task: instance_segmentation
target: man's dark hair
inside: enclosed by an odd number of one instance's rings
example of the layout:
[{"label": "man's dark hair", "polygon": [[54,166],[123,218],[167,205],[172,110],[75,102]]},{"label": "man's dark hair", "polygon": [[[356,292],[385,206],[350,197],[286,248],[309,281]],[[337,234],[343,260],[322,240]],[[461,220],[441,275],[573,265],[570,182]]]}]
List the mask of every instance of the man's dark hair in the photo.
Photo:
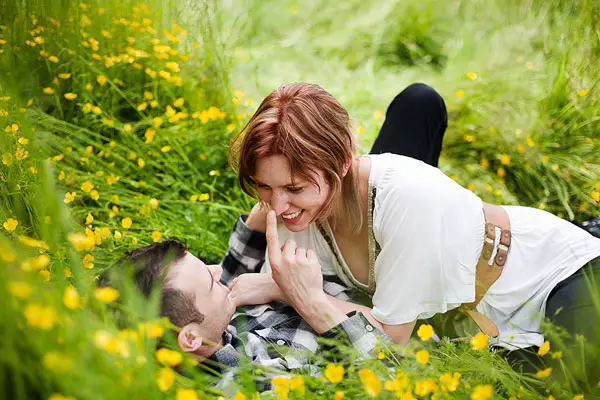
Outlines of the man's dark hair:
[{"label": "man's dark hair", "polygon": [[190,323],[203,323],[204,315],[198,311],[195,305],[195,297],[193,293],[187,293],[171,286],[168,273],[171,266],[185,256],[187,249],[184,244],[174,240],[165,240],[133,251],[127,256],[117,263],[122,269],[130,265],[134,268],[133,277],[137,286],[146,297],[150,296],[154,288],[159,287],[160,291],[160,315],[169,318],[171,323],[181,328]]}]

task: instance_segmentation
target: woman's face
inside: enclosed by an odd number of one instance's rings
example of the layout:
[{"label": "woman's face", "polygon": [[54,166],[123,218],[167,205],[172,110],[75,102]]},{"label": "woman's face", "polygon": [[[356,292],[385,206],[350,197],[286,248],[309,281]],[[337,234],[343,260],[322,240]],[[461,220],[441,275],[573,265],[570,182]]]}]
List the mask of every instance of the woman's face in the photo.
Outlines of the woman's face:
[{"label": "woman's face", "polygon": [[276,213],[290,231],[297,232],[304,230],[318,213],[324,204],[330,192],[330,187],[326,181],[322,172],[312,174],[318,186],[304,178],[295,177],[293,184],[290,166],[286,158],[280,154],[259,159],[256,165],[256,172],[254,179],[257,184],[258,193],[260,200],[267,202]]}]

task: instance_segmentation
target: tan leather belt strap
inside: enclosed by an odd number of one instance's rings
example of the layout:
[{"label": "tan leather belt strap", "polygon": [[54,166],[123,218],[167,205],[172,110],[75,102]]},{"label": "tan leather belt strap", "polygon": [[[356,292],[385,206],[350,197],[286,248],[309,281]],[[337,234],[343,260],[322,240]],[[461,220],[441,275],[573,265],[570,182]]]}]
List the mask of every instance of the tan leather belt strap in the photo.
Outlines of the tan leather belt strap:
[{"label": "tan leather belt strap", "polygon": [[[491,286],[500,276],[504,265],[505,265],[511,242],[510,220],[507,213],[502,207],[495,205],[483,203],[485,222],[485,236],[481,255],[476,266],[475,301],[471,303],[465,303],[460,308],[472,319],[482,332],[491,337],[497,337],[500,332],[494,322],[475,310],[475,307],[484,296]],[[493,253],[496,239],[496,227],[501,228],[500,236],[495,257],[490,266],[489,261]]]}]

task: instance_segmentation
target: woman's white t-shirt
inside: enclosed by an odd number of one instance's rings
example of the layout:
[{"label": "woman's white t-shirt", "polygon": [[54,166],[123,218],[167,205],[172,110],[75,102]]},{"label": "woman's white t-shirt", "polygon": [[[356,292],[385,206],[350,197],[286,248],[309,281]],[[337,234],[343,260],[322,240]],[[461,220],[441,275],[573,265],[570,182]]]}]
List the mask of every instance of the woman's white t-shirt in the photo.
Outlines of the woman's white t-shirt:
[{"label": "woman's white t-shirt", "polygon": [[[376,189],[372,219],[373,235],[381,249],[374,263],[375,290],[372,299],[374,317],[382,323],[393,325],[431,317],[437,313],[443,313],[475,299],[475,269],[482,250],[485,224],[481,200],[473,193],[459,185],[438,169],[413,158],[390,154],[369,155],[371,162],[369,186]],[[587,262],[600,255],[600,240],[570,223],[541,210],[523,207],[505,207],[511,222],[512,239],[510,251],[501,276],[491,287],[478,305],[477,310],[495,322],[501,334],[493,343],[508,348],[527,347],[544,343],[539,329],[547,297],[556,284],[571,275]],[[289,232],[282,223],[278,228],[280,242],[293,238],[299,246],[310,248],[316,252],[325,275],[337,275],[347,286],[369,289],[354,278],[334,242],[332,249],[314,222],[302,232]],[[267,259],[265,269],[271,270]]]}]

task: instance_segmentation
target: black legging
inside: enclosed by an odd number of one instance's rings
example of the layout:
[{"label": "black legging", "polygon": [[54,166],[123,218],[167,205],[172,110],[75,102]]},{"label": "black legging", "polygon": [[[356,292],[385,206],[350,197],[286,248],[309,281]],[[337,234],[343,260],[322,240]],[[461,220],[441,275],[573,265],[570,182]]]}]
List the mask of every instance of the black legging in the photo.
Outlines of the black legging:
[{"label": "black legging", "polygon": [[[409,86],[396,96],[387,109],[385,121],[371,150],[370,154],[393,153],[418,159],[437,167],[445,131],[447,127],[447,114],[445,104],[441,96],[431,87],[421,83],[417,83]],[[551,291],[546,305],[545,316],[554,324],[566,328],[571,334],[582,334],[590,341],[597,341],[600,334],[600,315],[594,304],[586,276],[595,276],[596,281],[600,284],[600,256],[587,264],[574,274],[560,283]],[[517,359],[526,358],[531,360],[529,356],[522,357],[524,353],[516,351],[508,358]],[[600,303],[600,292],[596,284],[595,289]]]}]

